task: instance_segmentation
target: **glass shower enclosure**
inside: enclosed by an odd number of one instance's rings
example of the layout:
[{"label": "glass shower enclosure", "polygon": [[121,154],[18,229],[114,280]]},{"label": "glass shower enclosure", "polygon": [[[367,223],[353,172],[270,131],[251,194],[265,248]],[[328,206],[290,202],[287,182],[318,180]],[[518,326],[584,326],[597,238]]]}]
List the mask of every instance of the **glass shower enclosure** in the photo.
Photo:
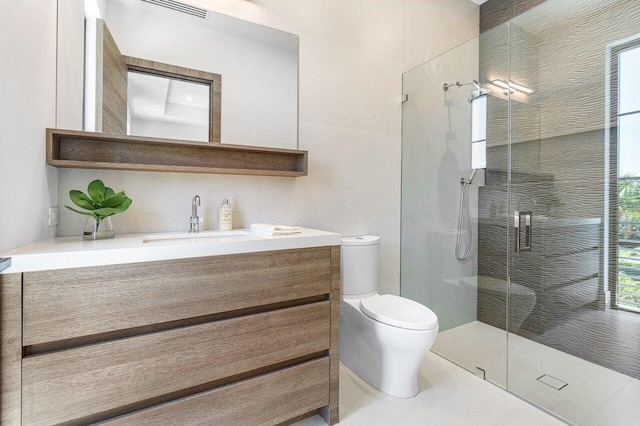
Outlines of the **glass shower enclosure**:
[{"label": "glass shower enclosure", "polygon": [[[431,308],[439,316],[440,332],[433,351],[572,424],[638,424],[640,420],[640,282],[640,2],[633,0],[547,0],[533,9],[404,74],[403,91],[409,98],[403,105],[402,174],[401,294]],[[481,169],[476,157],[483,151],[487,168]],[[484,139],[477,137],[478,126],[485,128]],[[486,150],[480,150],[477,141],[485,141]]]}]

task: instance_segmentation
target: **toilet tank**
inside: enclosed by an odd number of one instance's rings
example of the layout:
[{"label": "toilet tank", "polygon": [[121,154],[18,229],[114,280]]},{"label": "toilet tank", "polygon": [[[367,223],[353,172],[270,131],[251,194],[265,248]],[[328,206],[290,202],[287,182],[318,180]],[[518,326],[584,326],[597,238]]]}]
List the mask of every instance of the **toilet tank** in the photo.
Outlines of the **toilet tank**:
[{"label": "toilet tank", "polygon": [[377,290],[378,266],[378,257],[380,237],[368,235],[342,239],[341,252],[341,272],[342,294],[347,295],[356,295],[374,292]]}]

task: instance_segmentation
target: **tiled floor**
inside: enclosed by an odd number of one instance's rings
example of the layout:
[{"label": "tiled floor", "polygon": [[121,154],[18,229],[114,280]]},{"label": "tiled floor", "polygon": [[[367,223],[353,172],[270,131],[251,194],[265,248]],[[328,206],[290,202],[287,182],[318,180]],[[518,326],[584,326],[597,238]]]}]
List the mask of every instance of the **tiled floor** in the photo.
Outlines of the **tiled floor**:
[{"label": "tiled floor", "polygon": [[[507,340],[506,331],[476,321],[440,333],[433,350],[446,356],[456,363],[470,369],[476,366],[485,369],[487,379],[503,386],[507,384],[510,391],[540,405],[575,424],[595,426],[610,425],[640,425],[640,381],[631,377],[519,336],[510,333]],[[545,373],[568,384],[559,391],[536,380]],[[507,367],[507,347],[508,351],[508,372]]]},{"label": "tiled floor", "polygon": [[[340,371],[340,426],[408,426],[439,425],[501,425],[534,426],[563,425],[563,423],[486,381],[481,380],[462,368],[430,352],[426,357],[420,369],[420,392],[416,397],[407,399],[394,398],[379,391],[362,380],[341,364]],[[325,426],[324,422],[318,415],[294,424],[298,426]]]}]

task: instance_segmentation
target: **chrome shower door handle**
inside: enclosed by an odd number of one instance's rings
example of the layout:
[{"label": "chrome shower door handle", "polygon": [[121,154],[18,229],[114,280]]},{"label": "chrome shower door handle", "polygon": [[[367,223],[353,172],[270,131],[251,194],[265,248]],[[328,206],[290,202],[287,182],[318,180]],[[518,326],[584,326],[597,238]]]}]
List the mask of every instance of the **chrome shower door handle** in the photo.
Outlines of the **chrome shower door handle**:
[{"label": "chrome shower door handle", "polygon": [[529,212],[524,212],[525,230],[525,244],[521,251],[531,252],[532,228],[532,211],[527,211]]},{"label": "chrome shower door handle", "polygon": [[[530,211],[524,212],[517,210],[514,213],[514,249],[515,253],[526,252],[530,252],[532,244],[532,212]],[[525,236],[524,247],[521,247],[521,242],[520,233],[522,224],[524,225],[525,231]]]},{"label": "chrome shower door handle", "polygon": [[514,249],[515,253],[519,253],[520,251],[520,211],[516,210],[514,213]]}]

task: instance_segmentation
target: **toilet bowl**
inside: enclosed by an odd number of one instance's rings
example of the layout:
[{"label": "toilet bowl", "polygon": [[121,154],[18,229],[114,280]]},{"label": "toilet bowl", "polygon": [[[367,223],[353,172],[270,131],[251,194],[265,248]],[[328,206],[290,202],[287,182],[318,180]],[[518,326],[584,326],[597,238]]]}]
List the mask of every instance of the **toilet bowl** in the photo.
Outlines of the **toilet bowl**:
[{"label": "toilet bowl", "polygon": [[393,295],[379,295],[376,291],[377,285],[378,251],[380,238],[375,236],[342,238],[341,261],[341,280],[342,284],[340,330],[340,358],[344,365],[368,383],[388,394],[398,397],[412,397],[418,393],[418,369],[424,357],[435,341],[438,331],[438,318],[431,310],[417,302]]}]

